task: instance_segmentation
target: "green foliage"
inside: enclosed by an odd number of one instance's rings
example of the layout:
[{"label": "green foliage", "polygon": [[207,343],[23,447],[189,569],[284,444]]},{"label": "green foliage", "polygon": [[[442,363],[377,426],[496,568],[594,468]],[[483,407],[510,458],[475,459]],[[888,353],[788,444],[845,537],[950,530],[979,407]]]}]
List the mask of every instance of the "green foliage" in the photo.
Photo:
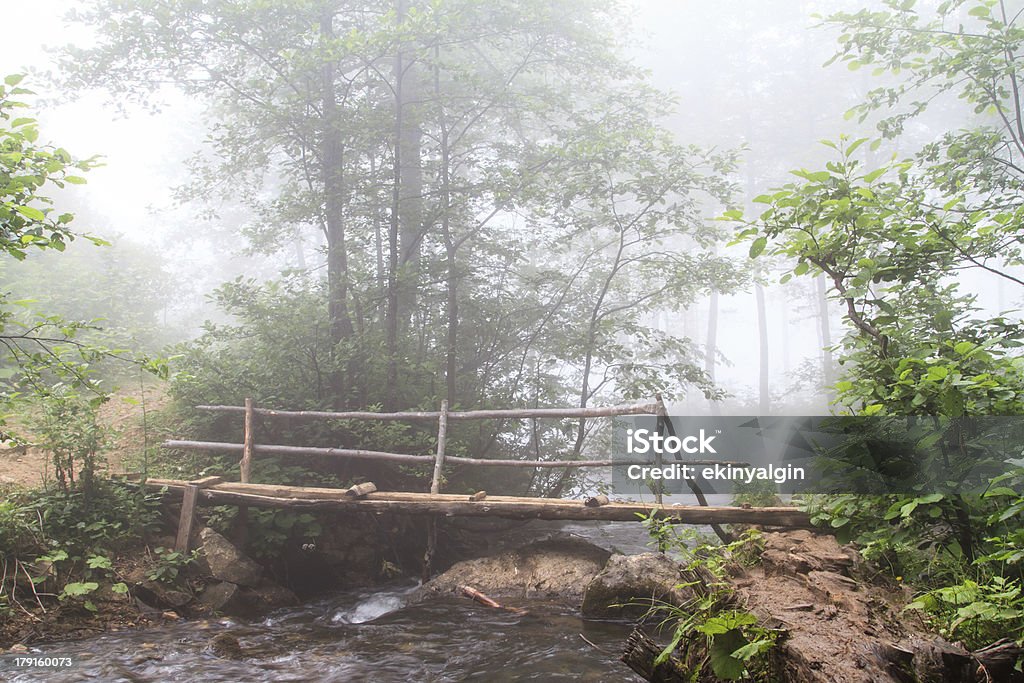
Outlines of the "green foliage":
[{"label": "green foliage", "polygon": [[916,598],[906,609],[922,610],[938,628],[941,634],[952,640],[960,640],[970,649],[980,648],[1006,636],[1024,633],[1024,596],[1021,591],[1021,580],[995,575],[987,577],[982,584],[970,579],[958,583],[926,592]]},{"label": "green foliage", "polygon": [[733,505],[739,506],[762,507],[776,506],[780,504],[777,487],[772,481],[764,480],[755,480],[750,482],[738,481],[733,484]]},{"label": "green foliage", "polygon": [[[298,547],[306,543],[314,543],[322,532],[322,528],[315,515],[285,510],[251,509],[247,513],[246,523],[247,537],[246,550],[253,556],[261,559],[272,560],[288,549]],[[209,521],[210,526],[224,533],[228,533],[237,515],[237,507],[216,507],[210,516]]]},{"label": "green foliage", "polygon": [[0,586],[0,615],[5,607],[25,601],[27,591],[29,601],[57,598],[59,602],[94,611],[98,608],[91,597],[102,588],[108,588],[116,595],[127,594],[127,585],[117,576],[114,559],[118,553],[141,542],[143,536],[155,531],[159,521],[160,495],[115,486],[99,480],[88,499],[82,489],[60,490],[18,491],[0,503],[0,562],[10,570],[32,576],[31,590],[14,581]]},{"label": "green foliage", "polygon": [[180,574],[198,559],[199,551],[194,549],[190,554],[161,547],[157,547],[154,551],[156,559],[147,572],[147,579],[171,585],[177,584]]},{"label": "green foliage", "polygon": [[749,566],[756,562],[764,548],[760,532],[752,529],[744,532],[737,540],[725,545],[694,543],[692,534],[675,534],[667,524],[653,516],[640,517],[660,552],[667,552],[683,557],[684,573],[694,577],[693,581],[683,585],[693,591],[694,597],[682,606],[663,603],[653,604],[649,613],[659,615],[663,624],[673,624],[673,637],[655,661],[655,666],[675,656],[684,662],[681,668],[692,670],[692,680],[697,681],[707,667],[720,680],[743,680],[766,672],[769,666],[768,657],[778,633],[760,626],[754,614],[732,607],[732,594],[725,579],[731,565]]},{"label": "green foliage", "polygon": [[[755,199],[766,208],[750,221],[734,210],[723,218],[743,223],[738,239],[751,241],[750,256],[775,255],[788,258],[791,270],[782,279],[822,274],[845,311],[850,329],[841,346],[844,375],[835,386],[839,408],[864,415],[932,415],[942,428],[931,439],[946,461],[940,470],[946,482],[922,481],[918,490],[904,495],[812,497],[804,503],[815,522],[835,529],[840,540],[857,541],[864,555],[900,579],[911,576],[924,591],[911,606],[926,611],[943,633],[979,646],[999,636],[1024,637],[1019,587],[1021,544],[1020,472],[1002,461],[986,492],[953,496],[945,485],[960,482],[964,469],[987,463],[985,436],[972,427],[974,415],[1024,415],[1024,359],[1020,354],[1024,330],[1019,322],[1004,315],[977,320],[973,298],[958,291],[958,272],[974,268],[1020,286],[1009,267],[1022,263],[1020,191],[1024,176],[1013,157],[1022,144],[1017,52],[1024,34],[1000,2],[957,0],[940,3],[933,16],[913,2],[884,1],[885,9],[831,15],[825,22],[843,28],[838,57],[854,69],[866,65],[899,77],[876,89],[849,115],[864,118],[877,111],[894,110],[878,123],[883,136],[898,136],[906,122],[953,93],[984,117],[976,128],[948,132],[909,159],[867,169],[860,160],[866,140],[825,142],[837,155],[824,169],[794,171],[799,180]],[[953,31],[949,23],[966,10],[966,20]]]},{"label": "green foliage", "polygon": [[[48,184],[62,189],[66,183],[79,184],[86,181],[74,171],[86,171],[97,165],[96,159],[76,160],[64,149],[38,143],[39,131],[35,118],[16,115],[28,106],[15,98],[33,94],[30,90],[19,87],[24,75],[8,75],[0,86],[0,251],[19,260],[24,258],[30,248],[64,250],[68,242],[77,237],[68,226],[73,217],[67,213],[57,214],[52,207],[52,201],[41,193]],[[86,236],[92,241],[102,243],[99,239]]]},{"label": "green foliage", "polygon": [[[742,279],[731,262],[711,249],[719,234],[702,218],[702,201],[724,201],[736,155],[679,144],[661,125],[673,107],[623,55],[618,8],[593,0],[559,2],[444,0],[383,12],[373,3],[326,7],[298,0],[201,5],[175,0],[160,8],[141,0],[85,3],[75,16],[97,29],[90,48],[67,51],[61,72],[69,88],[106,87],[122,99],[153,104],[156,81],[173,82],[206,105],[215,123],[209,139],[211,154],[198,155],[182,197],[219,202],[222,190],[256,217],[243,231],[249,249],[304,261],[303,245],[325,243],[326,269],[301,267],[271,284],[235,280],[213,296],[230,321],[207,327],[200,339],[182,350],[184,373],[175,391],[183,403],[235,403],[248,394],[266,405],[293,408],[436,408],[443,397],[457,407],[577,405],[627,397],[680,396],[689,385],[715,395],[693,343],[659,331],[651,320],[653,311],[679,310],[711,288],[729,290]],[[471,452],[478,457],[578,457],[592,432],[549,423],[508,427],[493,422],[482,429],[454,426],[450,438],[452,453]],[[345,427],[321,435],[325,442],[427,452],[429,436],[418,430],[374,428],[363,435]],[[504,481],[506,491],[558,492],[568,485],[563,474],[545,471]],[[352,75],[343,64],[378,64],[381,54],[396,55],[408,69],[369,68]],[[482,475],[460,473],[450,488],[489,488]],[[300,122],[301,134],[281,128],[281,121]]]},{"label": "green foliage", "polygon": [[645,531],[648,535],[650,539],[650,543],[654,545],[659,553],[664,553],[673,548],[678,544],[678,539],[675,534],[675,527],[670,520],[653,515],[646,515],[642,513],[636,513]]},{"label": "green foliage", "polygon": [[[76,335],[90,327],[87,323],[66,321],[57,315],[19,314],[6,306],[6,297],[0,297],[0,344],[5,352],[0,360],[0,398],[8,408],[15,402],[31,404],[32,426],[40,446],[50,451],[58,489],[12,494],[0,503],[0,549],[4,570],[28,575],[27,562],[37,569],[30,588],[35,601],[42,600],[36,586],[44,586],[62,602],[78,605],[92,612],[98,608],[89,597],[113,578],[113,563],[109,553],[135,535],[147,531],[156,523],[155,500],[143,493],[127,491],[97,478],[106,432],[96,421],[96,408],[107,398],[93,374],[101,358],[120,357],[122,353],[76,339]],[[28,116],[14,117],[27,104],[15,98],[32,93],[19,86],[22,76],[8,76],[0,87],[0,252],[21,262],[34,250],[61,252],[79,235],[70,229],[72,214],[56,212],[45,188],[86,182],[76,171],[86,171],[96,165],[95,159],[77,161],[64,149],[38,143],[39,133],[35,120]],[[0,613],[19,601],[20,583],[0,583]],[[159,371],[159,363],[146,361],[139,364]],[[101,239],[84,236],[98,246],[107,244]],[[117,593],[126,591],[124,582],[117,582]],[[29,302],[22,300],[13,303],[25,309]]]},{"label": "green foliage", "polygon": [[[29,327],[43,314],[85,324],[75,338],[92,346],[107,349],[131,349],[137,352],[156,353],[163,345],[181,338],[165,325],[160,314],[180,292],[180,286],[165,271],[166,264],[158,251],[119,239],[109,246],[99,247],[87,242],[76,241],[59,253],[55,250],[35,250],[20,261],[0,261],[0,274],[8,300],[17,303],[12,309],[14,323]],[[117,376],[128,364],[105,362],[100,367],[104,374]]]},{"label": "green foliage", "polygon": [[38,399],[32,427],[39,445],[50,453],[55,475],[62,490],[66,492],[78,484],[87,496],[92,495],[98,468],[102,465],[102,453],[106,445],[109,430],[98,423],[96,413],[97,401],[83,397],[70,387],[59,385]]}]

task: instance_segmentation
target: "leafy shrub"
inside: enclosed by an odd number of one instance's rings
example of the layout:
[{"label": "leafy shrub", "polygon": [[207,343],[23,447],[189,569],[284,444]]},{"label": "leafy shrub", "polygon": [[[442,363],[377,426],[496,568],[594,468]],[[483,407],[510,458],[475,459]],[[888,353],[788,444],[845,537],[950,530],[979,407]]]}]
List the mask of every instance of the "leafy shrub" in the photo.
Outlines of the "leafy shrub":
[{"label": "leafy shrub", "polygon": [[177,582],[182,571],[197,560],[200,551],[194,549],[190,554],[161,547],[157,547],[154,551],[156,557],[155,561],[148,571],[146,576],[150,580],[172,585]]}]

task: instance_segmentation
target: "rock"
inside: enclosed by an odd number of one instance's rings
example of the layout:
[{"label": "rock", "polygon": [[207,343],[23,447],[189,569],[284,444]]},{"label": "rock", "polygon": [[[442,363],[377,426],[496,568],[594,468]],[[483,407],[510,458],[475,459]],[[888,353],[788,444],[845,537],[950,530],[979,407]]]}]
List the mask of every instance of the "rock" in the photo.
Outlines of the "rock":
[{"label": "rock", "polygon": [[221,633],[214,636],[210,642],[210,649],[216,655],[223,658],[232,659],[241,659],[244,655],[240,644],[237,638],[227,633]]},{"label": "rock", "polygon": [[193,596],[188,593],[170,588],[156,581],[147,580],[135,585],[135,594],[147,604],[156,607],[177,609],[183,607],[192,601]]},{"label": "rock", "polygon": [[229,606],[238,595],[240,590],[238,586],[229,582],[220,582],[206,587],[199,598],[200,602],[211,610],[219,612],[227,611],[231,611]]},{"label": "rock", "polygon": [[264,580],[255,588],[241,587],[228,581],[209,585],[200,596],[199,601],[212,611],[227,615],[253,618],[272,609],[299,604],[299,599],[292,591],[269,580]]},{"label": "rock", "polygon": [[254,596],[265,604],[267,609],[275,609],[280,607],[293,606],[300,604],[300,600],[294,592],[287,588],[268,580],[264,580],[260,585],[252,589]]},{"label": "rock", "polygon": [[235,547],[232,543],[207,526],[201,531],[200,536],[205,558],[209,566],[211,575],[215,578],[232,583],[244,586],[258,586],[262,579],[263,571],[261,567]]},{"label": "rock", "polygon": [[632,556],[620,555],[611,556],[602,571],[587,585],[582,604],[583,616],[599,618],[637,618],[643,616],[657,600],[678,606],[682,605],[693,596],[689,589],[676,587],[684,582],[679,564],[664,555],[655,553],[646,553]]},{"label": "rock", "polygon": [[[861,573],[855,551],[839,545],[834,537],[800,530],[764,534],[765,549],[762,564],[747,568],[744,578],[733,582],[738,602],[769,627],[783,628],[787,634],[772,651],[773,668],[780,680],[798,683],[937,681],[973,680],[963,675],[971,669],[970,653],[926,633],[916,619],[901,610],[909,596],[898,590],[857,579]],[[791,606],[813,604],[816,609],[794,612]]]},{"label": "rock", "polygon": [[607,550],[572,537],[563,536],[532,543],[494,556],[460,562],[422,586],[421,595],[442,592],[459,592],[462,585],[469,585],[489,595],[544,598],[579,604],[583,596],[584,587],[601,571],[610,554]]}]

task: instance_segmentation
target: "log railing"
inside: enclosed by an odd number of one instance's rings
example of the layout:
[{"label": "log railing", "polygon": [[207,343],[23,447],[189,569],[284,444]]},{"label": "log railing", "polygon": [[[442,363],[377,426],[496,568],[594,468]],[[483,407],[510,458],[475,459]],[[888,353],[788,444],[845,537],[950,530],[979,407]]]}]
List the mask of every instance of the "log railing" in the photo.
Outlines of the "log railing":
[{"label": "log railing", "polygon": [[[258,408],[252,399],[246,398],[244,406],[200,405],[196,409],[211,412],[244,414],[244,430],[242,443],[182,440],[166,440],[162,448],[240,454],[241,482],[250,483],[253,455],[277,455],[320,456],[414,464],[433,464],[430,493],[440,493],[445,465],[483,466],[526,468],[587,468],[649,463],[640,460],[634,461],[603,459],[581,460],[546,460],[490,459],[446,455],[447,427],[450,421],[502,419],[572,418],[580,419],[629,415],[668,415],[659,395],[653,402],[602,407],[574,408],[497,409],[491,410],[449,411],[447,401],[442,401],[440,411],[399,412],[381,413],[366,411],[293,411]],[[311,447],[256,443],[255,438],[255,416],[310,420],[363,420],[416,422],[421,420],[438,422],[437,447],[435,455],[419,455],[360,449]],[[662,503],[661,491],[655,491],[657,503]]]},{"label": "log railing", "polygon": [[[361,509],[414,511],[431,515],[423,571],[428,572],[436,540],[436,516],[442,514],[491,514],[516,518],[632,520],[640,512],[659,515],[677,522],[709,524],[724,541],[731,538],[719,525],[719,521],[763,521],[795,526],[807,525],[806,514],[790,508],[747,510],[740,508],[711,508],[695,482],[688,482],[700,506],[664,508],[660,489],[654,489],[656,508],[611,502],[604,495],[585,501],[546,500],[540,509],[536,499],[488,497],[482,492],[467,498],[441,494],[444,467],[454,465],[527,468],[588,468],[650,463],[644,460],[593,459],[587,460],[525,460],[476,458],[446,455],[448,425],[450,421],[504,419],[568,418],[581,419],[630,415],[652,415],[664,421],[669,417],[660,395],[653,402],[592,408],[500,409],[493,410],[449,411],[447,401],[442,401],[439,411],[376,413],[365,411],[289,411],[260,408],[248,397],[243,406],[199,405],[200,410],[244,415],[242,443],[178,440],[164,441],[162,448],[240,454],[240,484],[225,483],[221,476],[186,482],[151,480],[148,485],[182,490],[183,498],[176,549],[185,551],[188,547],[195,507],[198,502],[238,504],[243,530],[248,506],[293,507],[324,509],[344,508],[357,503]],[[429,493],[373,493],[377,488],[370,482],[343,491],[251,484],[253,457],[263,455],[325,456],[433,466]],[[359,449],[311,447],[255,443],[256,417],[321,420],[438,421],[437,448],[433,456]],[[737,464],[703,460],[691,462],[696,465]],[[487,497],[486,505],[476,504]]]}]

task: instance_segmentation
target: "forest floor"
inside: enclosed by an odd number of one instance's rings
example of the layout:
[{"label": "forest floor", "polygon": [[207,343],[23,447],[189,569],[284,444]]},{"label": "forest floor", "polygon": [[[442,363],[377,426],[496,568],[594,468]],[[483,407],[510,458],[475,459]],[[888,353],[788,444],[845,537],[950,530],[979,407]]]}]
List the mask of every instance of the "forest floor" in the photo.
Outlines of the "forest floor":
[{"label": "forest floor", "polygon": [[[155,445],[157,440],[146,421],[150,414],[167,406],[170,400],[165,383],[152,381],[140,387],[118,389],[98,410],[99,423],[111,431],[108,449],[104,454],[106,474],[118,474],[138,470],[146,449]],[[34,441],[23,417],[13,416],[9,421],[11,430],[29,442],[27,446],[0,445],[0,485],[15,485],[27,488],[37,488],[47,483],[53,475],[49,452],[34,445]]]}]

